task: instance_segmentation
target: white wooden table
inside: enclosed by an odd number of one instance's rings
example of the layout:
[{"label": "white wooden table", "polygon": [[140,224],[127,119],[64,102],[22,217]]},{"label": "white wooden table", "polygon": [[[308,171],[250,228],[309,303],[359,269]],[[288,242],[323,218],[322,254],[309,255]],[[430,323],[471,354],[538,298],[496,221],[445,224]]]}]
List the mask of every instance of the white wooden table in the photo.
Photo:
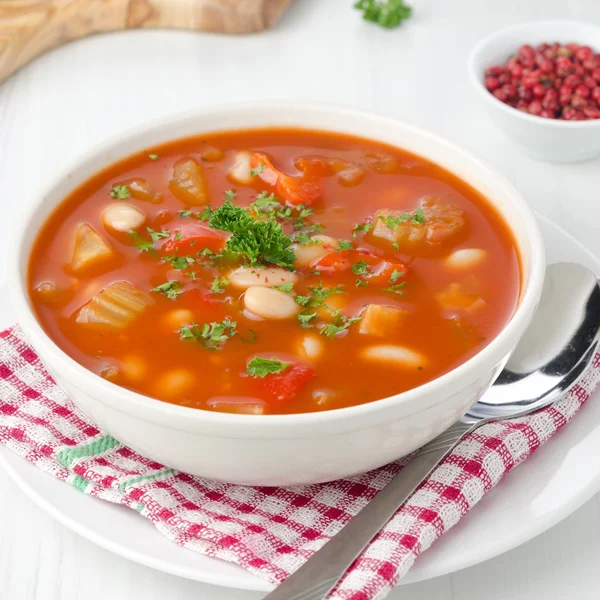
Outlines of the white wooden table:
[{"label": "white wooden table", "polygon": [[[57,170],[107,136],[165,113],[207,104],[256,99],[287,98],[337,102],[371,109],[434,128],[488,158],[512,179],[535,208],[576,236],[596,254],[600,254],[600,160],[581,165],[553,166],[532,161],[506,140],[477,108],[465,72],[466,54],[479,37],[508,24],[545,17],[565,17],[600,22],[600,3],[594,0],[410,0],[416,9],[413,19],[398,30],[386,31],[361,21],[350,0],[296,0],[277,28],[265,34],[236,38],[202,34],[167,32],[139,32],[101,36],[69,45],[39,59],[0,87],[0,199],[4,226],[0,234],[0,252],[6,252],[11,220],[23,203]],[[0,599],[5,600],[104,600],[159,599],[254,600],[262,594],[222,589],[175,578],[118,558],[77,536],[39,510],[0,470]],[[596,600],[600,594],[600,502],[598,496],[558,526],[521,547],[482,565],[431,581],[399,588],[389,598],[417,600]],[[0,282],[6,278],[6,265],[0,260]]]}]

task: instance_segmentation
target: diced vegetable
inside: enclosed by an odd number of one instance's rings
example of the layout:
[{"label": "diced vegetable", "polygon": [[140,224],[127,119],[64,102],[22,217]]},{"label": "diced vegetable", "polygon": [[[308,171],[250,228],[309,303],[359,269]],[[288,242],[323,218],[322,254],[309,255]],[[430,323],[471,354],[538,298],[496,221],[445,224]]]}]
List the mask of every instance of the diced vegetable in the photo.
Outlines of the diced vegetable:
[{"label": "diced vegetable", "polygon": [[257,389],[262,393],[275,400],[283,402],[292,400],[316,375],[314,369],[307,365],[297,362],[291,364],[281,372],[268,374],[262,378],[252,378]]},{"label": "diced vegetable", "polygon": [[145,178],[136,178],[124,181],[122,185],[126,185],[130,192],[131,197],[138,200],[155,204],[162,202],[162,195],[154,189],[154,188]]},{"label": "diced vegetable", "polygon": [[159,376],[155,383],[156,393],[158,397],[174,400],[179,399],[194,386],[196,378],[193,372],[188,369],[182,368],[178,368],[167,371]]},{"label": "diced vegetable", "polygon": [[466,270],[475,268],[481,265],[485,260],[487,256],[487,252],[485,250],[478,248],[463,248],[453,252],[446,258],[445,263],[448,268],[455,270]]},{"label": "diced vegetable", "polygon": [[406,311],[396,307],[373,304],[369,304],[361,315],[359,331],[362,334],[378,336],[382,337],[395,334],[404,320],[406,315]]},{"label": "diced vegetable", "polygon": [[377,263],[374,266],[370,268],[371,272],[368,276],[369,281],[376,283],[387,284],[392,285],[400,283],[406,276],[408,270],[405,264],[399,261],[395,262],[384,260]]},{"label": "diced vegetable", "polygon": [[244,295],[244,304],[246,309],[251,313],[265,319],[272,319],[276,320],[293,318],[299,311],[300,307],[289,294],[272,288],[254,285],[248,288]]},{"label": "diced vegetable", "polygon": [[362,349],[360,354],[364,360],[391,364],[400,367],[413,369],[425,366],[426,361],[425,357],[420,353],[412,349],[397,345],[378,345],[376,346],[370,346]]},{"label": "diced vegetable", "polygon": [[267,268],[253,267],[241,267],[227,275],[231,285],[237,289],[244,290],[252,286],[278,287],[287,284],[293,285],[298,282],[298,277],[294,272],[278,267]]},{"label": "diced vegetable", "polygon": [[111,205],[102,213],[102,219],[106,228],[121,232],[126,232],[137,229],[143,225],[146,218],[143,212],[142,212],[132,205],[124,203],[116,203]]},{"label": "diced vegetable", "polygon": [[188,206],[198,206],[210,204],[208,193],[208,189],[203,170],[200,164],[194,158],[182,158],[174,164],[173,175],[169,183],[169,189],[176,198]]},{"label": "diced vegetable", "polygon": [[195,255],[202,250],[207,249],[214,253],[222,251],[225,246],[227,235],[223,232],[209,227],[200,223],[192,222],[188,222],[175,227],[171,231],[171,237],[166,241],[162,247],[163,251],[168,254],[177,253],[180,255]]},{"label": "diced vegetable", "polygon": [[354,251],[344,250],[340,252],[331,252],[323,256],[312,265],[315,269],[325,273],[341,273],[349,270],[353,263],[356,254]]},{"label": "diced vegetable", "polygon": [[209,399],[206,404],[211,408],[216,411],[236,414],[257,415],[261,415],[265,413],[266,407],[265,402],[257,398],[249,397],[225,396],[218,396]]},{"label": "diced vegetable", "polygon": [[204,145],[201,152],[201,160],[209,162],[217,162],[221,160],[224,156],[224,152],[220,149],[214,146],[210,145]]},{"label": "diced vegetable", "polygon": [[234,163],[230,169],[227,177],[233,182],[240,185],[248,185],[253,182],[254,177],[251,173],[252,168],[251,164],[252,154],[250,151],[244,150],[236,153]]},{"label": "diced vegetable", "polygon": [[72,271],[78,274],[91,268],[99,266],[115,256],[111,246],[89,225],[85,223],[80,225],[75,234],[75,242],[73,256],[71,262],[71,267]]},{"label": "diced vegetable", "polygon": [[152,302],[149,296],[126,281],[119,281],[109,285],[96,295],[78,311],[76,322],[86,327],[110,330],[119,330],[124,328],[135,320]]},{"label": "diced vegetable", "polygon": [[296,259],[294,264],[298,268],[311,266],[326,255],[334,251],[338,243],[338,239],[323,235],[319,235],[311,237],[311,243],[307,244],[293,244]]},{"label": "diced vegetable", "polygon": [[396,243],[402,251],[413,251],[431,244],[440,243],[455,237],[466,227],[464,212],[455,206],[432,198],[426,198],[421,203],[421,208],[412,213],[398,210],[381,209],[376,211],[372,233],[374,237],[384,239]]},{"label": "diced vegetable", "polygon": [[353,187],[361,183],[365,176],[365,171],[361,167],[357,165],[352,163],[348,163],[343,169],[338,172],[338,182],[342,185],[346,187]]},{"label": "diced vegetable", "polygon": [[321,196],[321,187],[319,179],[312,180],[305,177],[293,177],[285,174],[275,168],[267,155],[263,153],[254,153],[251,163],[252,172],[259,176],[264,182],[276,188],[277,194],[289,203],[293,205],[297,205],[302,204],[308,207]]},{"label": "diced vegetable", "polygon": [[370,152],[366,156],[366,162],[371,169],[381,174],[394,174],[400,172],[400,164],[397,158],[390,154]]}]

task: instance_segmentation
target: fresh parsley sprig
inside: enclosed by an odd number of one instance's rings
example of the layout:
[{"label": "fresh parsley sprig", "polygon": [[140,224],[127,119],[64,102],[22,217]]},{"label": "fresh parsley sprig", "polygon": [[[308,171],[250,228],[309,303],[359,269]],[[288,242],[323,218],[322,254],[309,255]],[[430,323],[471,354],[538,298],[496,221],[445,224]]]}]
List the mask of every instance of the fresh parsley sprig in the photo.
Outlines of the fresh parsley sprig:
[{"label": "fresh parsley sprig", "polygon": [[271,359],[266,359],[259,357],[255,357],[249,361],[247,365],[246,371],[251,377],[263,378],[270,374],[275,374],[280,373],[288,368],[292,364],[284,361],[276,357],[272,357]]},{"label": "fresh parsley sprig", "polygon": [[221,348],[225,342],[236,334],[237,323],[227,318],[219,323],[215,322],[207,323],[200,325],[193,323],[180,328],[179,332],[181,340],[193,340],[200,343],[209,349],[214,350]]},{"label": "fresh parsley sprig", "polygon": [[390,29],[399,26],[403,21],[409,19],[412,13],[412,8],[404,3],[403,0],[358,0],[353,6],[363,12],[363,19],[376,23],[382,27]]}]

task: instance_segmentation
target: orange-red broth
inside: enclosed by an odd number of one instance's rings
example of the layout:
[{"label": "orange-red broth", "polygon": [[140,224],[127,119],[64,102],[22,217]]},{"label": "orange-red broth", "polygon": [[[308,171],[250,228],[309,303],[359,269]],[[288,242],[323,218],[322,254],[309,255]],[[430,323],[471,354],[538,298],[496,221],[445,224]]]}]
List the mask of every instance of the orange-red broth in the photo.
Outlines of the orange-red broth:
[{"label": "orange-red broth", "polygon": [[[44,225],[35,242],[29,265],[29,288],[37,316],[50,337],[78,363],[122,386],[174,404],[203,409],[255,413],[299,413],[353,406],[393,395],[428,382],[466,361],[496,336],[515,310],[520,284],[519,260],[512,235],[503,220],[477,191],[444,169],[410,153],[364,139],[315,131],[271,129],[217,133],[168,143],[131,156],[96,175],[66,198]],[[310,295],[309,286],[343,286],[344,293],[327,299],[346,316],[360,316],[366,304],[378,304],[402,309],[402,318],[390,324],[383,320],[377,331],[362,334],[360,321],[331,338],[318,332],[331,318],[322,310],[304,329],[296,317],[278,321],[257,319],[243,310],[243,292],[229,286],[219,295],[208,290],[217,275],[227,275],[236,264],[217,269],[192,265],[196,281],[161,261],[161,253],[139,252],[129,234],[106,230],[101,213],[117,201],[135,205],[148,219],[137,231],[147,239],[146,227],[173,232],[181,223],[198,222],[194,217],[182,218],[177,214],[188,207],[168,190],[174,164],[183,157],[193,157],[201,164],[212,209],[223,203],[225,189],[235,190],[235,204],[247,207],[261,191],[279,191],[257,176],[249,186],[233,183],[227,174],[239,149],[264,152],[281,172],[300,177],[293,160],[306,155],[344,160],[317,181],[321,194],[310,206],[315,212],[304,222],[323,224],[326,235],[347,241],[382,260],[405,263],[402,295],[382,290],[391,285],[385,281],[356,287],[357,275],[350,269],[340,273],[311,273],[320,266],[299,271],[293,294]],[[465,227],[445,241],[395,249],[390,241],[374,238],[372,231],[353,238],[353,226],[372,220],[376,209],[415,210],[424,197],[432,197],[464,210]],[[95,328],[76,322],[78,311],[107,285],[119,280],[130,282],[153,301],[125,328]],[[90,224],[115,251],[117,257],[75,275],[71,267],[76,229],[83,223]],[[221,322],[226,316],[237,323],[237,333],[215,351],[193,340],[181,340],[179,328],[191,315],[196,323]],[[303,365],[301,378],[281,379],[292,367],[263,379],[246,374],[248,360],[257,355]],[[109,195],[114,184],[141,177],[147,180],[163,198],[155,204],[130,197],[118,201]],[[405,361],[365,360],[363,352],[377,345],[398,345],[422,358]],[[449,266],[448,255],[459,248],[481,248],[483,257],[479,264],[458,268]],[[173,300],[150,290],[174,278],[184,283],[182,293]],[[349,181],[340,181],[339,165],[357,164],[365,173],[351,169]],[[307,358],[301,342],[311,336],[318,355]],[[284,223],[286,233],[294,230]]]}]

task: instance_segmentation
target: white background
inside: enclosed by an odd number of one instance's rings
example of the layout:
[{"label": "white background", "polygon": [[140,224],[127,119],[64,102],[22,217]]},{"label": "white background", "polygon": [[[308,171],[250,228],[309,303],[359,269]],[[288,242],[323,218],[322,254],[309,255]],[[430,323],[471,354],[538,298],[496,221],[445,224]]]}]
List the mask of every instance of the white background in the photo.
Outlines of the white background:
[{"label": "white background", "polygon": [[[20,208],[53,173],[108,136],[166,113],[209,104],[258,99],[287,98],[336,102],[374,110],[435,129],[492,161],[519,187],[534,208],[555,221],[600,255],[600,159],[582,165],[552,165],[530,161],[488,121],[477,105],[465,73],[466,56],[478,38],[508,24],[542,18],[568,17],[600,23],[600,1],[586,0],[412,0],[416,15],[398,30],[386,31],[361,21],[350,0],[296,0],[274,30],[242,38],[183,32],[135,32],[98,36],[63,47],[35,61],[0,87],[0,202],[4,226],[0,232],[0,252],[6,254],[11,222]],[[118,558],[77,536],[43,513],[0,470],[0,596],[1,600],[132,599],[258,600],[262,594],[221,589],[175,578]],[[565,521],[524,546],[478,566],[428,582],[401,587],[390,595],[390,599],[435,600],[596,600],[600,594],[600,502],[597,496]],[[6,264],[0,260],[0,282],[6,277]]]}]

